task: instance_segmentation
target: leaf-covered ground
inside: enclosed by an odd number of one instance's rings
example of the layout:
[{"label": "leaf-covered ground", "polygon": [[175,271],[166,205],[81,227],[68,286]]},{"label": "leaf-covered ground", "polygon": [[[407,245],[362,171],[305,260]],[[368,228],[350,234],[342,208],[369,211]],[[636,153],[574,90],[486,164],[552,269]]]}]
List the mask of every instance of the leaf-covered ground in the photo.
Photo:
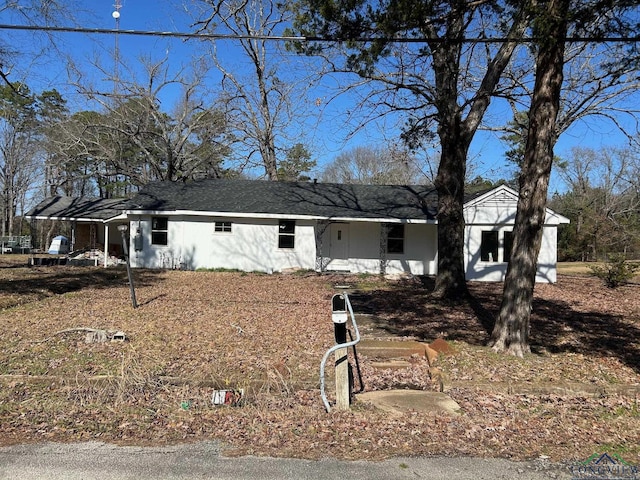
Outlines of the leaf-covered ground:
[{"label": "leaf-covered ground", "polygon": [[[221,272],[134,271],[139,309],[132,309],[125,269],[54,267],[25,268],[4,256],[0,262],[0,444],[43,441],[99,440],[129,444],[149,444],[216,439],[226,442],[228,454],[376,459],[397,455],[472,455],[526,459],[546,455],[557,461],[583,460],[597,452],[617,453],[630,463],[640,464],[640,404],[630,387],[640,385],[640,285],[607,290],[593,277],[561,276],[557,285],[537,285],[531,329],[533,353],[521,359],[496,355],[484,346],[500,301],[500,284],[471,284],[472,301],[436,303],[428,298],[431,279],[384,281],[374,277],[331,277],[312,274],[266,275]],[[355,311],[375,315],[377,333],[429,342],[442,336],[458,353],[438,358],[437,366],[444,374],[446,392],[461,405],[462,415],[410,413],[393,417],[357,400],[350,412],[325,413],[318,390],[319,360],[334,341],[329,306],[335,284],[352,284]],[[438,389],[431,381],[427,361],[412,358],[412,369],[380,372],[367,357],[361,359],[367,390],[410,385],[415,388]],[[85,332],[58,333],[76,326],[126,332],[127,342],[84,343]],[[213,388],[245,388],[244,404],[234,407],[211,405]],[[565,392],[550,387],[571,385]]]}]

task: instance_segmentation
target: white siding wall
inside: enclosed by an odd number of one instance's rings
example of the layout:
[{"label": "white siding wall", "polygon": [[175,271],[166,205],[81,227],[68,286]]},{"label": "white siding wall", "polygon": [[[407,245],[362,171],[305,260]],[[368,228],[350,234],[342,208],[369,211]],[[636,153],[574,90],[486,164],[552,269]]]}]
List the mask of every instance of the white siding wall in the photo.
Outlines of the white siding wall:
[{"label": "white siding wall", "polygon": [[[315,237],[312,223],[296,220],[295,249],[278,249],[278,238],[279,228],[277,219],[251,220],[232,218],[218,218],[219,221],[230,221],[232,225],[232,232],[215,232],[214,223],[216,219],[208,217],[169,217],[168,225],[168,246],[151,245],[151,228],[150,217],[142,219],[140,223],[143,233],[143,251],[131,253],[132,266],[151,268],[176,268],[180,267],[188,269],[211,268],[225,268],[252,271],[276,272],[289,268],[313,269],[315,264]],[[138,222],[131,222],[134,235],[137,228]]]},{"label": "white siding wall", "polygon": [[344,269],[354,273],[372,273],[377,274],[380,270],[380,225],[376,223],[360,222],[350,222],[349,235],[348,258]]},{"label": "white siding wall", "polygon": [[404,254],[387,254],[387,266],[386,270],[388,274],[400,273],[408,271],[416,275],[435,275],[437,271],[437,227],[434,225],[420,224],[407,224],[405,227],[405,235]]},{"label": "white siding wall", "polygon": [[[504,232],[513,230],[513,224],[497,226],[493,225],[473,225],[465,227],[465,268],[467,280],[476,281],[489,281],[502,282],[506,276],[507,264],[503,262],[503,246]],[[544,227],[541,249],[538,258],[536,282],[549,283],[555,283],[557,279],[556,264],[557,260],[556,245],[557,229],[555,225]],[[487,262],[481,260],[480,255],[481,240],[483,231],[497,231],[499,244],[498,261]]]},{"label": "white siding wall", "polygon": [[536,278],[536,282],[549,283],[556,283],[557,279],[557,226],[546,226],[543,231],[543,235],[540,253],[538,258],[538,262]]},{"label": "white siding wall", "polygon": [[464,208],[464,217],[466,225],[489,225],[514,224],[517,207],[515,200],[506,204],[502,203],[484,203],[481,205]]},{"label": "white siding wall", "polygon": [[[508,264],[502,261],[504,232],[513,230],[513,225],[515,221],[517,202],[512,196],[505,194],[490,198],[478,205],[467,207],[464,212],[466,226],[465,231],[465,267],[467,280],[484,281],[504,281]],[[546,220],[549,224],[545,225],[543,232],[543,238],[538,261],[536,282],[556,283],[557,239],[557,216],[547,215]],[[499,250],[498,261],[494,262],[482,261],[480,257],[480,246],[483,231],[498,231]]]},{"label": "white siding wall", "polygon": [[[390,274],[407,272],[417,275],[435,275],[437,267],[437,230],[435,225],[419,224],[405,224],[404,254],[387,254],[386,272]],[[380,273],[380,234],[381,228],[379,223],[365,222],[351,222],[348,229],[349,235],[348,257],[346,261],[331,261],[326,265],[327,270],[345,270],[354,273]],[[322,238],[322,253],[325,258],[329,258],[331,254],[330,228],[327,228]]]}]

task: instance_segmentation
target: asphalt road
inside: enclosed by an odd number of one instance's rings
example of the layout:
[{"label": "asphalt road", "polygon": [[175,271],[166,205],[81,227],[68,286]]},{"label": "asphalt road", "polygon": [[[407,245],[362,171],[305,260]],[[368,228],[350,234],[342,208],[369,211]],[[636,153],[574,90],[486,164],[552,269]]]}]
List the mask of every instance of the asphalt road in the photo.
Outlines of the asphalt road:
[{"label": "asphalt road", "polygon": [[120,447],[96,442],[71,444],[43,444],[0,447],[0,479],[15,480],[152,480],[189,480],[193,479],[238,480],[248,479],[345,480],[445,479],[450,480],[531,480],[572,478],[566,466],[552,465],[543,459],[525,463],[518,463],[500,459],[450,458],[396,458],[382,462],[342,461],[327,459],[317,461],[252,457],[232,458],[221,456],[218,443],[208,442],[162,447]]}]

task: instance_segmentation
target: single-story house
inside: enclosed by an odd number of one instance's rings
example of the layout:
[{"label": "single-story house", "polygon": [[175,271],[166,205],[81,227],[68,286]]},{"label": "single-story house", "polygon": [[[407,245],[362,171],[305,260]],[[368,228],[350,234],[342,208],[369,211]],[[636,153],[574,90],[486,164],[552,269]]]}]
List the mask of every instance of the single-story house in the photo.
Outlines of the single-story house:
[{"label": "single-story house", "polygon": [[[430,186],[350,185],[309,182],[276,182],[228,179],[208,179],[186,183],[160,182],[149,184],[129,201],[69,199],[63,196],[47,199],[28,213],[27,218],[70,220],[78,230],[93,229],[95,240],[103,245],[106,253],[115,249],[121,237],[116,227],[126,225],[129,233],[130,260],[132,267],[153,268],[215,269],[220,268],[248,271],[276,272],[292,269],[370,273],[432,275],[437,274],[437,192]],[[517,193],[505,185],[469,197],[465,204],[465,266],[468,280],[503,281],[511,248],[511,233],[516,213]],[[569,220],[547,209],[542,248],[539,256],[537,282],[556,282],[556,260],[557,226]],[[75,235],[75,248],[85,247],[78,239],[92,236],[83,233]]]}]

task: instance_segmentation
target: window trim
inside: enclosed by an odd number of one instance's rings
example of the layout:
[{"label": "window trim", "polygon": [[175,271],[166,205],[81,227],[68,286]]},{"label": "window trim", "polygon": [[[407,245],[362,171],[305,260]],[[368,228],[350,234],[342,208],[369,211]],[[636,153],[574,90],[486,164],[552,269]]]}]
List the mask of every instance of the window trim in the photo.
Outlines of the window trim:
[{"label": "window trim", "polygon": [[[403,255],[405,252],[405,247],[406,231],[405,226],[402,222],[398,224],[387,224],[387,254],[398,255]],[[393,230],[397,231],[392,235]]]},{"label": "window trim", "polygon": [[[278,249],[290,250],[295,249],[295,240],[296,220],[279,220],[278,227]],[[289,242],[291,243],[289,246]]]},{"label": "window trim", "polygon": [[214,224],[214,233],[219,234],[231,234],[233,231],[233,225],[231,221],[215,221]]},{"label": "window trim", "polygon": [[[151,245],[156,246],[168,246],[168,239],[169,221],[168,217],[162,216],[155,216],[151,218]],[[162,221],[164,228],[154,228],[157,221]],[[160,239],[164,238],[164,241]]]},{"label": "window trim", "polygon": [[[482,230],[479,249],[480,259],[481,262],[493,264],[496,263],[500,263],[499,260],[500,247],[499,240],[499,230]],[[485,237],[491,235],[491,244],[486,246],[485,242]],[[490,248],[490,251],[487,250]]]}]

